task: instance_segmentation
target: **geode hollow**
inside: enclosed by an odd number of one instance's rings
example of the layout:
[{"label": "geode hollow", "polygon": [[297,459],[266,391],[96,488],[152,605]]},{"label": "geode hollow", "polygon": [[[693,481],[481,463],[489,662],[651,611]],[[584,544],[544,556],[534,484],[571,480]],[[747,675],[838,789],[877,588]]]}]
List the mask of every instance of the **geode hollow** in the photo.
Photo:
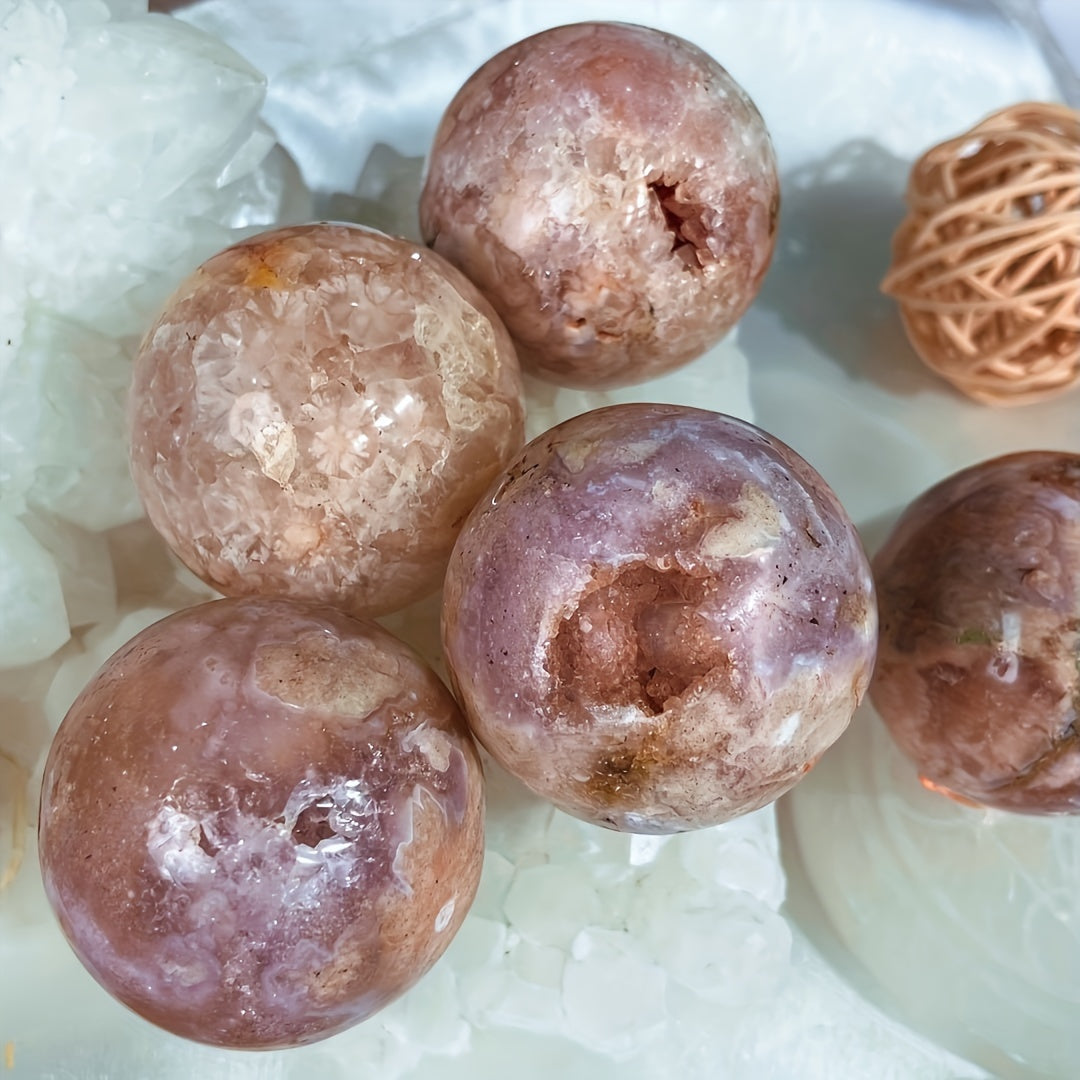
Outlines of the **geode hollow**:
[{"label": "geode hollow", "polygon": [[212,257],[181,285],[147,335],[135,363],[130,408],[132,473],[149,518],[183,563],[225,595],[280,594],[331,603],[361,617],[392,611],[436,589],[459,526],[486,485],[524,441],[523,388],[513,347],[497,316],[472,285],[441,257],[412,243],[359,227],[326,223],[275,230],[244,241]]},{"label": "geode hollow", "polygon": [[261,1049],[309,1043],[364,1019],[413,984],[443,952],[466,915],[478,884],[483,852],[483,786],[479,759],[458,707],[441,682],[406,646],[374,624],[358,622],[330,608],[282,599],[247,598],[199,604],[149,627],[111,657],[73,704],[57,734],[44,773],[39,831],[41,863],[47,895],[73,948],[98,982],[137,1013],[176,1034],[218,1046]]},{"label": "geode hollow", "polygon": [[793,451],[747,422],[682,406],[627,404],[600,409],[563,423],[530,443],[470,516],[452,554],[444,590],[443,637],[445,655],[471,728],[493,757],[534,791],[581,818],[621,830],[662,833],[713,825],[766,804],[791,787],[844,730],[869,681],[876,641],[876,609],[869,567],[854,527],[824,480]]},{"label": "geode hollow", "polygon": [[764,121],[747,95],[715,60],[682,38],[639,26],[611,23],[583,23],[547,30],[514,45],[489,60],[464,84],[444,114],[434,140],[419,211],[424,239],[474,280],[502,317],[515,340],[523,366],[549,380],[567,386],[601,389],[641,381],[690,361],[720,339],[753,301],[772,256],[779,202],[775,157]]},{"label": "geode hollow", "polygon": [[1080,455],[1062,452],[1027,452],[991,459],[956,473],[925,492],[908,507],[874,560],[881,610],[880,652],[871,690],[872,700],[901,749],[914,760],[928,785],[986,806],[1027,813],[1080,813],[1080,669]]}]

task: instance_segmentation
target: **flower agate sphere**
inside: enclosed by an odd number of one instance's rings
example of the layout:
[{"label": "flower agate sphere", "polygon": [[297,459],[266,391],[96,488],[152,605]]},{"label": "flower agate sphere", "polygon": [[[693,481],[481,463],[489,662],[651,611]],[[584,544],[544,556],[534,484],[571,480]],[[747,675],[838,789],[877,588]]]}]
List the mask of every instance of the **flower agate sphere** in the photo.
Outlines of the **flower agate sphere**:
[{"label": "flower agate sphere", "polygon": [[1029,452],[993,459],[957,473],[923,494],[908,508],[874,561],[880,594],[882,625],[879,661],[870,694],[900,747],[916,762],[926,784],[988,806],[1030,813],[1080,812],[1080,671],[1080,455],[1057,452]]},{"label": "flower agate sphere", "polygon": [[461,923],[476,891],[482,859],[482,777],[477,755],[457,706],[443,685],[404,645],[374,624],[358,622],[329,608],[282,599],[221,600],[183,611],[150,627],[113,655],[74,703],[56,737],[45,770],[40,821],[40,856],[47,894],[76,953],[103,986],[142,1016],[179,1035],[226,1047],[267,1048],[309,1043],[363,1019],[410,986],[441,954]]},{"label": "flower agate sphere", "polygon": [[461,523],[478,496],[524,440],[522,388],[514,350],[495,313],[458,271],[427,249],[359,227],[322,224],[277,230],[245,241],[213,257],[179,288],[147,336],[136,362],[131,402],[132,470],[149,518],[181,559],[207,582],[228,595],[275,593],[331,602],[355,614],[382,614],[435,589]]},{"label": "flower agate sphere", "polygon": [[761,806],[788,790],[845,728],[869,681],[876,638],[876,611],[871,576],[857,534],[830,488],[797,454],[752,425],[713,413],[673,405],[616,405],[576,417],[531,442],[470,516],[451,557],[444,593],[443,638],[446,657],[473,731],[496,759],[532,789],[578,817],[623,830],[660,833],[712,825]]},{"label": "flower agate sphere", "polygon": [[462,87],[445,114],[435,137],[420,208],[424,238],[479,285],[513,334],[523,364],[557,384],[582,387],[609,387],[641,381],[691,360],[717,341],[737,320],[756,295],[772,255],[779,199],[775,160],[767,130],[753,103],[724,69],[701,50],[680,38],[643,27],[609,23],[582,23],[549,30],[514,45],[487,62]]}]

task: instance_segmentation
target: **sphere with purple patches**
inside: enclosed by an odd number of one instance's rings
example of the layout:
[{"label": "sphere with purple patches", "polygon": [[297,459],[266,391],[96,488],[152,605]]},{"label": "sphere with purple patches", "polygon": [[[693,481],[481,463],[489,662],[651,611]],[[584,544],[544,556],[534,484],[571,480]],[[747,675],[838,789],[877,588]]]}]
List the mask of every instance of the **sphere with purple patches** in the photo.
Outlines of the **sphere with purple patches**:
[{"label": "sphere with purple patches", "polygon": [[180,1036],[223,1047],[261,1049],[308,1044],[364,1019],[412,985],[443,952],[463,920],[478,886],[483,847],[483,790],[479,758],[457,706],[441,682],[405,645],[372,623],[360,623],[329,608],[287,600],[254,598],[213,602],[183,611],[144,630],[110,658],[71,707],[55,738],[44,773],[39,830],[44,887],[66,935],[85,966],[106,989],[141,1016]]},{"label": "sphere with purple patches", "polygon": [[876,604],[869,566],[851,521],[823,479],[795,452],[753,425],[718,414],[677,405],[624,404],[596,410],[561,424],[530,443],[472,513],[453,551],[445,585],[442,632],[446,658],[472,730],[495,758],[534,791],[581,818],[620,830],[661,834],[711,825],[763,806],[790,788],[845,729],[869,682],[876,644]]},{"label": "sphere with purple patches", "polygon": [[424,239],[474,280],[502,317],[515,340],[522,363],[541,377],[566,386],[597,388],[637,383],[686,363],[714,344],[739,318],[757,294],[772,256],[779,204],[776,162],[766,126],[750,98],[722,66],[691,42],[657,30],[619,23],[585,22],[544,31],[505,49],[475,72],[452,100],[435,135],[419,210]]},{"label": "sphere with purple patches", "polygon": [[1063,452],[1027,452],[988,460],[953,475],[921,495],[909,506],[873,562],[880,592],[882,627],[879,660],[871,690],[872,700],[900,747],[916,762],[925,785],[985,806],[1037,814],[1080,812],[1080,455]]}]

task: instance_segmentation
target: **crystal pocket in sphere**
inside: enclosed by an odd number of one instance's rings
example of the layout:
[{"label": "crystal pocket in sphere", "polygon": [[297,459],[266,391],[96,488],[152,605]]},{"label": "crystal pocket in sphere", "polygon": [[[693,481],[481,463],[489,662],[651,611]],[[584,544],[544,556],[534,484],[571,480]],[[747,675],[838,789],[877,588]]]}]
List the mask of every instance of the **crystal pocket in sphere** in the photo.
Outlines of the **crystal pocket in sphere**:
[{"label": "crystal pocket in sphere", "polygon": [[952,475],[910,504],[874,561],[881,606],[881,643],[870,697],[901,748],[916,762],[925,782],[981,804],[1014,811],[1036,813],[1080,813],[1080,735],[1076,726],[1080,699],[1080,455],[1061,452],[1028,452],[992,459]]},{"label": "crystal pocket in sphere", "polygon": [[477,497],[525,438],[521,379],[512,345],[496,315],[460,273],[429,250],[359,227],[323,224],[277,230],[240,243],[211,258],[179,288],[146,338],[135,365],[130,409],[133,475],[151,521],[185,565],[228,596],[270,593],[329,602],[356,615],[375,615],[403,606],[436,588],[457,531]]},{"label": "crystal pocket in sphere", "polygon": [[796,453],[752,425],[718,414],[679,406],[632,404],[607,407],[569,420],[531,442],[472,513],[453,551],[444,588],[443,637],[445,655],[473,732],[500,763],[536,792],[583,819],[634,832],[669,832],[711,825],[762,806],[789,789],[845,728],[870,678],[876,639],[876,610],[870,571],[856,531],[829,487]]},{"label": "crystal pocket in sphere", "polygon": [[546,30],[497,54],[470,77],[446,110],[434,140],[419,212],[425,240],[473,279],[496,308],[514,337],[523,366],[566,387],[603,388],[639,382],[686,363],[715,343],[740,317],[757,293],[772,256],[779,200],[776,164],[766,125],[750,99],[723,67],[690,42],[649,28],[612,23],[583,23]]},{"label": "crystal pocket in sphere", "polygon": [[40,856],[46,891],[71,944],[98,982],[137,1013],[176,1034],[215,1045],[242,1048],[284,1047],[310,1042],[364,1019],[414,983],[442,953],[464,918],[478,885],[483,845],[483,784],[477,753],[451,694],[406,646],[372,623],[361,623],[328,608],[285,599],[220,600],[183,611],[145,630],[110,658],[73,705],[56,735],[44,775],[40,822]]}]

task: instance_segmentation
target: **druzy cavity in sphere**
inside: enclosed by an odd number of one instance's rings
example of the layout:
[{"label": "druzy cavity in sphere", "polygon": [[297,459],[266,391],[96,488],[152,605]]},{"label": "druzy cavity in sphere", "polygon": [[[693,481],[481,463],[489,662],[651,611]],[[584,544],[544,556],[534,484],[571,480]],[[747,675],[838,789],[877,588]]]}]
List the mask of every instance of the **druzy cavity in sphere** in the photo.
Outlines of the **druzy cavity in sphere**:
[{"label": "druzy cavity in sphere", "polygon": [[483,488],[524,441],[522,388],[514,350],[496,315],[458,271],[427,249],[359,227],[323,224],[276,230],[241,243],[213,257],[180,286],[145,340],[135,366],[131,400],[132,472],[149,517],[178,556],[203,579],[228,596],[272,593],[328,601],[358,616],[394,610],[435,589],[461,523]]},{"label": "druzy cavity in sphere", "polygon": [[871,690],[872,699],[901,748],[916,762],[925,782],[975,802],[1007,810],[1035,813],[1080,813],[1080,736],[1077,726],[1080,681],[1080,455],[1060,452],[1028,452],[993,459],[954,474],[913,501],[873,562],[880,592],[882,626],[879,660]]},{"label": "druzy cavity in sphere", "polygon": [[548,30],[513,45],[484,64],[461,88],[444,115],[434,140],[420,211],[424,239],[475,281],[501,315],[517,344],[523,364],[552,382],[586,388],[625,385],[657,375],[699,356],[733,325],[755,297],[772,256],[779,200],[775,159],[766,127],[754,104],[723,67],[689,41],[648,28],[614,23],[582,23]]},{"label": "druzy cavity in sphere", "polygon": [[788,790],[845,728],[868,683],[875,651],[876,609],[870,571],[854,526],[822,478],[793,451],[752,425],[719,414],[678,406],[631,404],[600,409],[563,423],[530,443],[471,514],[451,556],[444,592],[443,641],[447,660],[474,733],[498,761],[536,792],[578,817],[627,831],[668,832],[712,825],[761,806]]},{"label": "druzy cavity in sphere", "polygon": [[39,850],[46,892],[76,953],[102,986],[143,1017],[179,1035],[228,1048],[270,1048],[308,1043],[362,1020],[413,984],[441,954],[462,922],[476,891],[482,859],[482,777],[477,753],[451,694],[406,646],[374,624],[358,622],[329,608],[281,599],[222,600],[189,609],[149,627],[111,657],[74,703],[54,740],[43,780]]}]

